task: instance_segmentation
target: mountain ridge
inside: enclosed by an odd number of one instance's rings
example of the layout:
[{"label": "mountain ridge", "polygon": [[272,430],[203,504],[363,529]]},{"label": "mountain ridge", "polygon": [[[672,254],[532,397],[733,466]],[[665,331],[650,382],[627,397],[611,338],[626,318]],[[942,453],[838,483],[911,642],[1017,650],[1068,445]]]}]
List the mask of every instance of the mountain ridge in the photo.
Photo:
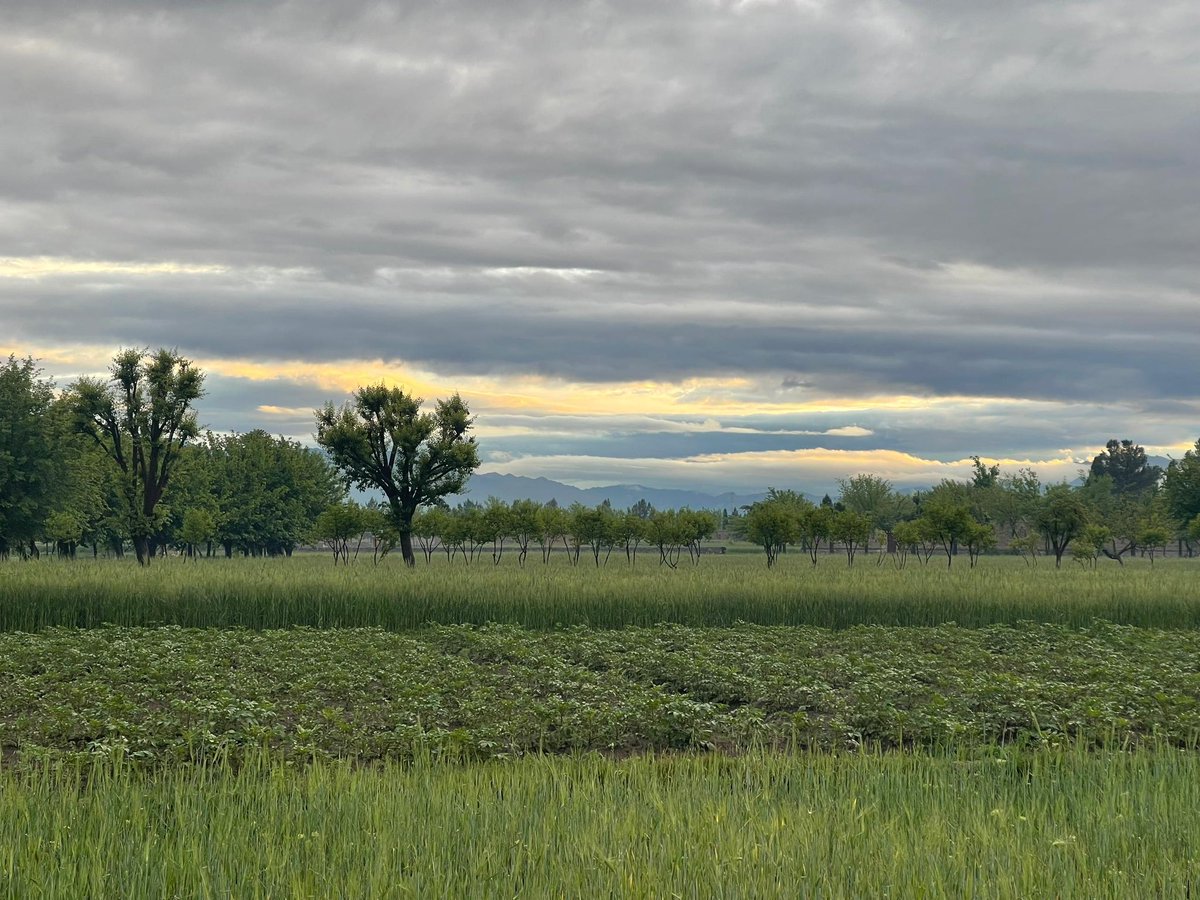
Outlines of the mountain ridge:
[{"label": "mountain ridge", "polygon": [[741,494],[731,491],[714,494],[685,489],[656,488],[635,484],[621,484],[584,488],[575,487],[543,477],[534,478],[498,473],[477,473],[470,478],[464,491],[456,498],[447,498],[452,503],[470,500],[480,504],[492,496],[509,503],[515,500],[529,499],[544,503],[554,500],[562,507],[578,502],[591,507],[608,500],[617,509],[629,508],[643,499],[659,509],[680,508],[731,510],[761,500],[767,493]]}]

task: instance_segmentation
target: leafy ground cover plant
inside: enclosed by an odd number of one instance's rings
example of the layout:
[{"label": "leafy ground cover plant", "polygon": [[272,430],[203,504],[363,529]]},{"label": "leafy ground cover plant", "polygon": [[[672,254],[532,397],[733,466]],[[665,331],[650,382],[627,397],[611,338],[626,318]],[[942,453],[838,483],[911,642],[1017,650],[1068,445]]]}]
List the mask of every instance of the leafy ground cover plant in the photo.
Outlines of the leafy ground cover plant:
[{"label": "leafy ground cover plant", "polygon": [[536,632],[509,626],[439,626],[401,635],[376,629],[275,631],[108,628],[0,635],[0,748],[10,761],[115,755],[151,763],[189,763],[268,750],[289,761],[317,758],[408,759],[424,754],[455,760],[594,751],[618,756],[636,752],[717,749],[738,753],[758,747],[835,750],[869,747],[948,748],[1009,744],[1131,747],[1149,741],[1194,748],[1200,740],[1200,632],[1152,630],[1097,624],[1082,630],[1027,623],[1019,626],[908,628],[857,627],[841,630],[752,626],[712,629],[669,626],[600,631],[579,628]]}]

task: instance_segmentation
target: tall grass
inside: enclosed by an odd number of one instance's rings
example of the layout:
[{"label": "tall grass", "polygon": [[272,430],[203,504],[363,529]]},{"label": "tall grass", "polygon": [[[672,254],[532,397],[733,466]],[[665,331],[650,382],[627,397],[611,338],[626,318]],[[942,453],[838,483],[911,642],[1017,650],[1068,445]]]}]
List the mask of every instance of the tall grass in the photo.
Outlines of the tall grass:
[{"label": "tall grass", "polygon": [[1096,619],[1147,627],[1200,628],[1200,560],[1133,561],[1122,569],[1111,563],[1093,572],[1070,566],[1058,571],[1045,562],[1033,569],[1014,558],[986,558],[972,571],[960,559],[953,569],[910,562],[904,571],[863,557],[850,569],[842,557],[823,558],[815,569],[796,553],[768,572],[759,556],[704,557],[699,566],[667,571],[645,557],[632,569],[616,558],[602,569],[584,564],[572,569],[560,555],[547,566],[531,561],[523,569],[507,558],[499,567],[486,560],[467,566],[440,561],[408,571],[396,560],[335,569],[325,557],[279,560],[159,561],[147,571],[125,561],[0,563],[0,631],[34,631],[51,626],[174,624],[201,627],[245,626],[250,628],[375,626],[400,631],[428,623],[512,623],[536,629],[570,624],[606,628],[667,622],[717,627],[740,621],[772,625],[812,625],[837,629],[860,624],[925,626],[953,622],[972,627],[1029,620],[1079,626]]},{"label": "tall grass", "polygon": [[417,897],[614,896],[1191,897],[1200,881],[1200,757],[1173,752],[996,754],[976,758],[892,755],[635,758],[617,762],[591,757],[449,767],[425,764],[364,769],[329,763],[294,769],[265,761],[242,769],[185,769],[145,775],[109,765],[0,775],[0,893],[7,897]]}]

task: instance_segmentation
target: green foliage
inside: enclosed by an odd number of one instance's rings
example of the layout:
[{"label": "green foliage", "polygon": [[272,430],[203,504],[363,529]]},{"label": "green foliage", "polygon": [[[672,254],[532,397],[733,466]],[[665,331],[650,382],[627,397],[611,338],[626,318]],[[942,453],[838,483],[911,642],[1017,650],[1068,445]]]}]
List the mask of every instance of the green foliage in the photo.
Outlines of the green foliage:
[{"label": "green foliage", "polygon": [[645,514],[638,510],[637,504],[622,516],[618,528],[619,537],[618,544],[625,550],[627,561],[632,565],[636,565],[636,557],[639,546],[646,538],[649,531],[648,520],[654,513],[653,508],[646,504]]},{"label": "green foliage", "polygon": [[1097,548],[1100,552],[1122,564],[1124,555],[1136,550],[1140,543],[1140,536],[1150,522],[1160,516],[1161,497],[1153,487],[1141,492],[1127,491],[1119,494],[1115,489],[1113,479],[1107,475],[1090,477],[1087,483],[1079,492],[1087,507],[1089,521],[1101,523],[1111,532],[1106,542]]},{"label": "green foliage", "polygon": [[505,541],[512,533],[514,524],[511,510],[506,503],[494,497],[489,497],[487,502],[479,517],[478,526],[478,537],[480,544],[491,542],[493,564],[499,564],[502,558]]},{"label": "green foliage", "polygon": [[1013,539],[1010,543],[1010,548],[1021,556],[1030,565],[1036,565],[1037,554],[1042,544],[1042,536],[1034,531]]},{"label": "green foliage", "polygon": [[350,545],[353,540],[360,538],[368,529],[370,524],[366,511],[362,506],[352,500],[329,505],[317,518],[311,532],[311,538],[325,545],[332,551],[335,565],[339,562],[350,564]]},{"label": "green foliage", "polygon": [[752,504],[746,513],[741,524],[745,539],[763,548],[766,554],[767,568],[773,567],[779,555],[789,543],[794,543],[799,537],[799,524],[796,504],[788,499],[780,497],[770,497],[765,500]]},{"label": "green foliage", "polygon": [[[70,407],[71,399],[69,394],[55,403],[51,410],[50,423],[59,464],[59,487],[53,503],[53,514],[63,514],[83,526],[79,542],[105,546],[110,552],[120,551],[128,536],[124,526],[117,470],[94,442],[74,430]],[[177,487],[174,477],[167,493],[174,495]]]},{"label": "green foliage", "polygon": [[972,516],[969,506],[963,501],[954,499],[954,494],[944,490],[922,504],[921,525],[923,534],[932,542],[941,547],[947,558],[947,567],[952,566],[954,555],[960,545],[965,544],[973,538],[977,541],[985,540],[983,532],[978,530],[978,524]]},{"label": "green foliage", "polygon": [[717,530],[718,524],[718,518],[716,514],[710,511],[685,509],[680,511],[680,526],[684,542],[689,551],[689,555],[693,564],[698,564],[703,542],[713,537]]},{"label": "green foliage", "polygon": [[180,538],[186,546],[188,556],[193,557],[197,556],[200,546],[208,544],[215,539],[217,532],[217,526],[214,516],[208,510],[201,508],[191,508],[185,512],[180,533]]},{"label": "green foliage", "polygon": [[607,563],[613,549],[620,539],[620,532],[623,524],[621,519],[607,503],[593,507],[587,507],[579,503],[573,503],[569,510],[572,545],[576,547],[587,546],[591,550],[596,567],[601,566],[601,554],[604,553],[604,563]]},{"label": "green foliage", "polygon": [[1047,490],[1035,513],[1035,522],[1038,529],[1048,541],[1055,556],[1056,567],[1061,566],[1061,559],[1070,544],[1082,531],[1088,521],[1088,514],[1086,506],[1078,492],[1066,484],[1055,484]]},{"label": "green foliage", "polygon": [[847,565],[852,565],[857,552],[868,541],[874,526],[873,520],[867,515],[846,509],[835,513],[831,520],[830,533],[832,539],[842,545],[847,557]]},{"label": "green foliage", "polygon": [[530,545],[541,540],[541,520],[539,514],[543,505],[532,500],[527,499],[513,501],[508,512],[508,531],[518,546],[518,563],[524,566]]},{"label": "green foliage", "polygon": [[1191,522],[1200,512],[1200,439],[1195,446],[1187,451],[1182,459],[1170,461],[1163,482],[1163,492],[1168,513],[1177,522],[1182,524]]},{"label": "green foliage", "polygon": [[78,546],[84,537],[85,524],[79,517],[66,510],[58,510],[48,516],[45,525],[45,537],[58,546],[60,555],[74,558]]},{"label": "green foliage", "polygon": [[643,530],[647,542],[659,551],[659,565],[672,569],[676,568],[685,546],[690,548],[694,524],[691,520],[689,510],[656,510],[644,525]]},{"label": "green foliage", "polygon": [[984,490],[999,487],[1000,469],[998,464],[987,466],[979,455],[970,456],[973,465],[972,486],[977,489]]},{"label": "green foliage", "polygon": [[1113,531],[1106,526],[1096,523],[1085,525],[1078,537],[1074,538],[1070,545],[1072,556],[1076,561],[1094,568],[1098,559],[1105,547],[1113,538]]},{"label": "green foliage", "polygon": [[14,550],[24,557],[41,533],[43,524],[52,507],[61,477],[61,457],[57,456],[48,416],[53,398],[53,383],[40,378],[41,373],[32,359],[19,360],[9,355],[7,362],[0,366],[0,557],[5,557]]},{"label": "green foliage", "polygon": [[920,553],[925,534],[925,530],[920,520],[910,520],[898,523],[894,529],[893,536],[896,543],[896,549],[901,567],[906,563],[907,558],[910,553]]},{"label": "green foliage", "polygon": [[1200,675],[1200,631],[1165,631],[1094,625],[1081,630],[1026,623],[973,630],[956,627],[830,630],[750,626],[710,629],[666,625],[605,631],[583,628],[534,632],[514,627],[445,626],[398,634],[375,630],[200,630],[115,628],[0,635],[2,748],[6,756],[53,758],[112,755],[165,763],[192,763],[269,751],[291,761],[336,757],[409,759],[427,748],[479,757],[595,751],[622,752],[767,746],[837,750],[871,747],[965,748],[1016,741],[1027,745],[1066,742],[1125,748],[1146,740],[1195,747],[1200,724],[1194,686]]},{"label": "green foliage", "polygon": [[1140,545],[1147,551],[1152,563],[1155,551],[1164,549],[1172,537],[1171,531],[1163,524],[1151,521],[1143,528],[1139,535]]},{"label": "green foliage", "polygon": [[962,544],[967,548],[970,566],[973,567],[978,563],[980,555],[995,548],[997,544],[997,538],[994,527],[990,524],[980,523],[972,521],[962,538]]},{"label": "green foliage", "polygon": [[1142,495],[1154,490],[1163,474],[1161,467],[1150,465],[1143,448],[1127,439],[1123,440],[1112,439],[1107,442],[1105,449],[1094,458],[1090,466],[1088,479],[1107,478],[1111,480],[1113,491],[1119,495]]},{"label": "green foliage", "polygon": [[556,542],[560,540],[567,549],[567,533],[570,527],[570,517],[567,512],[556,505],[548,504],[537,511],[538,528],[537,535],[542,551],[543,563],[548,563],[551,553]]},{"label": "green foliage", "polygon": [[1007,532],[1010,537],[1017,538],[1029,530],[1036,516],[1036,512],[1041,500],[1041,484],[1036,472],[1028,468],[1021,468],[1016,473],[1000,475],[992,487],[978,491],[983,514],[982,519],[992,523]]},{"label": "green foliage", "polygon": [[215,501],[216,539],[224,545],[227,555],[236,550],[246,555],[289,555],[306,537],[323,510],[345,498],[345,486],[323,453],[283,437],[276,438],[259,429],[243,434],[207,435],[203,460],[197,460],[197,468],[202,470],[205,483],[187,503],[191,507]]},{"label": "green foliage", "polygon": [[833,540],[834,520],[838,514],[831,505],[811,506],[800,511],[797,520],[798,541],[806,550],[813,565],[817,565],[818,557],[822,544],[831,544]]},{"label": "green foliage", "polygon": [[839,480],[840,493],[839,502],[844,510],[864,516],[870,523],[872,531],[877,529],[890,533],[897,522],[912,514],[912,502],[910,498],[896,493],[888,480],[872,474],[859,474],[847,479]]},{"label": "green foliage", "polygon": [[133,349],[120,351],[114,358],[109,381],[81,378],[72,388],[72,405],[77,429],[96,443],[117,467],[126,531],[132,538],[140,565],[150,564],[150,542],[162,520],[157,508],[186,444],[200,434],[193,403],[203,395],[203,373],[173,350],[161,349],[151,354]]},{"label": "green foliage", "polygon": [[406,564],[416,563],[411,543],[412,521],[419,507],[441,503],[445,497],[462,491],[471,473],[480,463],[474,438],[467,435],[473,425],[466,403],[457,394],[446,400],[438,400],[433,413],[421,412],[423,401],[399,389],[380,384],[358,388],[352,401],[338,410],[331,403],[316,411],[317,441],[352,482],[362,489],[376,489],[385,494]]}]

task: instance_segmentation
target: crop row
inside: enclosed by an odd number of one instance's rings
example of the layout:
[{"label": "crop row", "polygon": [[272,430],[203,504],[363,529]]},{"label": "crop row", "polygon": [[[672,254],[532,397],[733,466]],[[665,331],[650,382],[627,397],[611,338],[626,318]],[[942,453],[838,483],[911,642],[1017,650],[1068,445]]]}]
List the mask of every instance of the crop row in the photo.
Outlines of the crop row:
[{"label": "crop row", "polygon": [[1033,568],[1014,558],[984,558],[976,569],[912,566],[898,571],[889,563],[846,566],[834,556],[813,567],[804,554],[790,554],[768,572],[761,556],[732,554],[671,570],[652,564],[571,567],[565,559],[522,569],[507,557],[498,567],[485,560],[469,566],[439,562],[407,571],[396,561],[334,568],[328,559],[168,561],[143,571],[130,562],[0,563],[0,631],[34,631],[53,626],[94,627],[105,623],[132,626],[163,624],[193,627],[378,627],[400,631],[432,623],[451,624],[501,622],[537,629],[579,624],[603,629],[668,622],[698,626],[726,626],[742,620],[767,625],[805,625],[839,628],[860,624],[923,626],[953,622],[971,627],[1028,620],[1084,627],[1094,619],[1155,628],[1200,628],[1200,561],[1178,559],[1152,565],[1143,559],[1090,572],[1077,566],[1059,571],[1044,565]]},{"label": "crop row", "polygon": [[1079,631],[1057,626],[1027,624],[979,629],[857,627],[840,631],[753,626],[713,629],[666,626],[645,629],[529,631],[510,626],[441,626],[402,635],[378,630],[308,630],[268,631],[111,628],[0,635],[0,750],[23,759],[92,754],[165,762],[195,761],[265,749],[284,758],[338,757],[402,759],[426,755],[458,759],[597,750],[609,753],[717,748],[737,752],[758,746],[827,749],[879,746],[955,747],[1015,742],[1128,746],[1149,740],[1193,748],[1200,739],[1200,633],[1100,625]]}]

